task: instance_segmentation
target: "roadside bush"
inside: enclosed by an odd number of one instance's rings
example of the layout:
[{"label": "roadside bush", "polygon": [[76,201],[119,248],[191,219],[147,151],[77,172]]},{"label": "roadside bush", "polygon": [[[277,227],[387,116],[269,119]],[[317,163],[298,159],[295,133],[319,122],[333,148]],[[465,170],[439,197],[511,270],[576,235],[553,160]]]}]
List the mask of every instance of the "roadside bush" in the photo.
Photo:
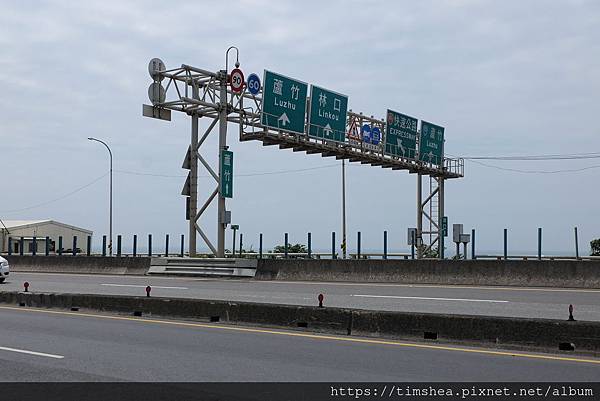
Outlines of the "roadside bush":
[{"label": "roadside bush", "polygon": [[595,239],[590,242],[591,251],[590,255],[593,256],[600,256],[600,239]]},{"label": "roadside bush", "polygon": [[[307,253],[307,249],[305,245],[301,244],[288,244],[288,252],[289,254],[298,253]],[[284,253],[285,251],[285,245],[279,245],[275,247],[274,246],[273,253]],[[297,258],[300,256],[288,256],[291,258]]]}]

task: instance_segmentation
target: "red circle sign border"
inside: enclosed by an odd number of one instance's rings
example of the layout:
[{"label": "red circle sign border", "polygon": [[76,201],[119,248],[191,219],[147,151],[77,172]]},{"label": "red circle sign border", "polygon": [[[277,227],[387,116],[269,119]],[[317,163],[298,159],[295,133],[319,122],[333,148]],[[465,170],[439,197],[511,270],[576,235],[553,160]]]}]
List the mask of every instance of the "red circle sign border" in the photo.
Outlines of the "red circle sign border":
[{"label": "red circle sign border", "polygon": [[[243,88],[244,84],[244,75],[241,69],[237,68],[231,71],[230,78],[231,76],[230,82],[232,90],[232,91],[237,92],[241,92]],[[234,85],[233,79],[234,75],[237,75],[238,73],[241,77],[239,86]]]}]

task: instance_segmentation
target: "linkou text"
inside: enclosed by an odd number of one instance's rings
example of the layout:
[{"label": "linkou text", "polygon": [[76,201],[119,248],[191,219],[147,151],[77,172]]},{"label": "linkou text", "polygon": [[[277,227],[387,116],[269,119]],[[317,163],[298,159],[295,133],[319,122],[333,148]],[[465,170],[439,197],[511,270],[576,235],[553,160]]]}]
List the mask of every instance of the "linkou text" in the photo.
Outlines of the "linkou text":
[{"label": "linkou text", "polygon": [[332,120],[337,122],[338,120],[339,122],[339,115],[337,115],[328,111],[324,111],[320,109],[318,111],[319,118],[320,117]]}]

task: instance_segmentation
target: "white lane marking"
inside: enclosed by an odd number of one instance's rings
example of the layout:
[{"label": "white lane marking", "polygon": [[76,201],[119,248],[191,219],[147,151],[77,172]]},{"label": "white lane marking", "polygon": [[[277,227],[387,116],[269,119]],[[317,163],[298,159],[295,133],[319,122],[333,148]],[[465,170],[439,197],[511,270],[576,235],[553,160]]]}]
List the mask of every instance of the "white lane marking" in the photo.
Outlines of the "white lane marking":
[{"label": "white lane marking", "polygon": [[[65,276],[75,277],[96,278],[113,278],[117,279],[138,280],[147,280],[149,277],[142,275],[135,276],[137,275],[113,274],[102,274],[90,273],[86,274],[76,273],[52,273],[30,272],[19,272],[11,270],[11,275],[15,276],[19,275],[48,276],[54,276],[58,277]],[[193,281],[195,280],[190,278],[174,277],[167,277],[153,276],[152,281],[159,280]]]},{"label": "white lane marking", "polygon": [[[440,285],[432,284],[415,284],[381,283],[333,282],[319,281],[298,281],[276,280],[271,281],[247,279],[232,279],[200,278],[162,277],[152,277],[152,281],[166,280],[192,282],[196,281],[201,282],[223,282],[243,284],[257,284],[274,285],[287,284],[321,286],[347,286],[370,287],[381,287],[422,288],[463,289],[470,290],[485,290],[547,292],[599,293],[600,289],[573,288],[565,287],[561,288],[555,287],[523,287],[491,286],[474,286],[455,284]],[[102,277],[107,278],[139,280],[148,280],[145,276],[125,275],[87,274],[58,273],[22,272],[10,271],[12,276],[24,275],[55,276],[67,276],[93,278],[98,278]]]},{"label": "white lane marking", "polygon": [[499,303],[507,303],[510,301],[502,300],[473,299],[451,298],[442,298],[426,297],[404,296],[396,296],[378,295],[374,295],[354,294],[353,297],[376,298],[404,299],[426,300],[443,301],[448,301],[471,302],[476,302]]},{"label": "white lane marking", "polygon": [[295,296],[274,296],[266,295],[244,294],[235,294],[237,295],[241,298],[250,298],[271,299],[275,299],[296,300],[309,300],[314,299],[309,297]]},{"label": "white lane marking", "polygon": [[64,357],[65,356],[44,353],[26,350],[4,347],[0,347],[0,350],[13,352],[31,355],[51,358],[58,359],[63,359]]},{"label": "white lane marking", "polygon": [[[146,288],[146,285],[137,285],[121,284],[117,284],[106,283],[102,284],[99,284],[103,286],[122,287],[127,287],[142,288]],[[186,287],[165,286],[164,286],[151,286],[152,289],[171,289],[188,290],[188,288]]]}]

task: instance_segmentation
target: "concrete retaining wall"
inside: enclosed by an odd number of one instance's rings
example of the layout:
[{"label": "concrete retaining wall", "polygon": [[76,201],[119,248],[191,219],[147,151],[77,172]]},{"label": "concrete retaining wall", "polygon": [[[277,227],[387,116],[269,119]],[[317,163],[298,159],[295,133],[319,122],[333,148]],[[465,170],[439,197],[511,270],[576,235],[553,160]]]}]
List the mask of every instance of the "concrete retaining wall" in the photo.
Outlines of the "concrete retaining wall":
[{"label": "concrete retaining wall", "polygon": [[145,275],[150,266],[150,257],[108,257],[66,256],[62,256],[6,256],[12,271],[19,272],[38,272],[61,273],[105,274],[114,274]]},{"label": "concrete retaining wall", "polygon": [[589,288],[600,288],[600,261],[515,261],[477,260],[454,261],[450,260],[301,260],[264,260],[259,261],[256,278],[260,280],[335,281],[360,282],[386,282],[420,284],[492,285]]},{"label": "concrete retaining wall", "polygon": [[27,306],[65,308],[78,307],[96,310],[131,314],[136,311],[149,315],[219,321],[275,326],[290,328],[304,327],[312,331],[323,331],[344,335],[354,334],[369,336],[394,338],[423,339],[424,332],[437,333],[438,339],[525,347],[539,347],[557,349],[560,342],[574,343],[577,350],[600,353],[600,322],[574,322],[540,319],[511,318],[396,312],[387,312],[250,303],[200,300],[76,294],[57,294],[1,292],[0,302]]}]

